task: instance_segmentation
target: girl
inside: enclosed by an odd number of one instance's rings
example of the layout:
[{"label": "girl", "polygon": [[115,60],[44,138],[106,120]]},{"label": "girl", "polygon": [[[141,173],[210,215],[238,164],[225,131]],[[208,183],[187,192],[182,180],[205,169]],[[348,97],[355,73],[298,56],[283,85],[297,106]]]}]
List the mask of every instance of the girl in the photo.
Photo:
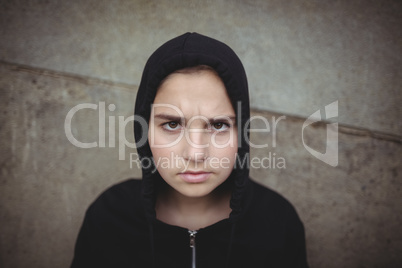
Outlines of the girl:
[{"label": "girl", "polygon": [[88,209],[77,242],[72,267],[282,267],[307,267],[303,226],[291,204],[278,194],[249,180],[249,142],[248,131],[249,109],[248,86],[244,68],[235,53],[226,45],[216,40],[194,33],[186,33],[167,42],[154,52],[146,64],[136,99],[134,131],[139,155],[143,163],[153,163],[142,168],[143,174],[142,180],[129,180],[112,187],[100,196]]}]

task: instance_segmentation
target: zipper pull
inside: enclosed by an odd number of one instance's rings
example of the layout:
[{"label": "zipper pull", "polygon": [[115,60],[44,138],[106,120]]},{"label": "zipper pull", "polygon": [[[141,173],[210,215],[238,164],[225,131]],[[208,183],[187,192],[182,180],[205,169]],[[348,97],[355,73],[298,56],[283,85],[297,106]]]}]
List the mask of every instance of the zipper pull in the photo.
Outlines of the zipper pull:
[{"label": "zipper pull", "polygon": [[197,232],[197,231],[188,230],[190,241],[190,248],[192,248],[192,268],[196,268],[196,248],[195,239]]},{"label": "zipper pull", "polygon": [[189,230],[188,232],[190,236],[190,247],[193,248],[195,247],[195,237],[197,233],[197,231],[195,231]]}]

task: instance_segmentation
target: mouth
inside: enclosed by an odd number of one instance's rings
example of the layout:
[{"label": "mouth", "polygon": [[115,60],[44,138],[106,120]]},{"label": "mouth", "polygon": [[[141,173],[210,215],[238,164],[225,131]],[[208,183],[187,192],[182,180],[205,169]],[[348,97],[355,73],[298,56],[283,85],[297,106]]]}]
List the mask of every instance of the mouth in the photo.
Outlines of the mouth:
[{"label": "mouth", "polygon": [[206,181],[212,173],[211,172],[199,171],[188,171],[180,173],[179,172],[180,177],[185,181],[189,183],[201,183]]}]

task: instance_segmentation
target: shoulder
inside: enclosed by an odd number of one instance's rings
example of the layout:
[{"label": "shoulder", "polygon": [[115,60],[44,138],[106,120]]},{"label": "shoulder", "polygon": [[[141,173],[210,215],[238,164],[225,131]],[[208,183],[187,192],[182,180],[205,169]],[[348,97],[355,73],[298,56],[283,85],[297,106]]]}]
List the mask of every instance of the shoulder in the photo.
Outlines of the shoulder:
[{"label": "shoulder", "polygon": [[101,194],[97,198],[90,206],[88,209],[87,214],[97,215],[101,217],[106,216],[112,214],[130,214],[134,212],[142,212],[141,195],[141,180],[135,179],[129,179],[112,186],[107,189]]},{"label": "shoulder", "polygon": [[112,198],[110,199],[119,198],[134,198],[134,197],[139,195],[141,191],[141,187],[142,181],[138,179],[128,179],[126,180],[121,182],[114,185],[113,185],[104,191],[98,198],[99,199]]},{"label": "shoulder", "polygon": [[265,206],[267,205],[271,205],[280,206],[280,207],[289,208],[293,207],[289,201],[284,197],[282,195],[266,186],[254,181],[254,180],[250,179],[248,190],[248,194],[253,196],[252,197],[253,201]]},{"label": "shoulder", "polygon": [[141,188],[141,184],[142,184],[141,180],[133,179],[129,179],[124,181],[117,184],[113,185],[107,189],[101,194],[99,196],[95,201],[94,203],[107,201],[108,202],[113,202],[121,200],[121,201],[133,199],[140,198]]},{"label": "shoulder", "polygon": [[298,215],[293,205],[283,196],[277,192],[273,190],[250,179],[248,193],[248,198],[250,199],[249,208],[253,213],[257,213],[261,219],[265,219],[270,222],[274,221],[283,223],[287,222],[294,222],[292,223],[300,222]]},{"label": "shoulder", "polygon": [[130,179],[112,186],[103,192],[90,206],[87,211],[77,239],[74,260],[71,267],[127,267],[127,263],[131,262],[132,252],[140,252],[147,241],[149,241],[147,235],[148,225],[145,218],[141,203],[141,180]]},{"label": "shoulder", "polygon": [[246,198],[248,202],[247,208],[240,222],[239,233],[240,239],[245,246],[240,249],[244,252],[249,250],[254,257],[254,259],[263,258],[267,267],[308,267],[306,259],[305,238],[304,227],[293,205],[284,197],[280,194],[254,181],[250,180],[248,184]]},{"label": "shoulder", "polygon": [[269,257],[272,266],[279,267],[306,267],[305,262],[305,246],[304,227],[293,205],[284,197],[280,194],[254,181],[250,180],[247,189],[247,199],[248,204],[244,215],[241,220],[241,226],[240,230],[244,230],[244,240],[253,245],[251,250],[264,254]]}]

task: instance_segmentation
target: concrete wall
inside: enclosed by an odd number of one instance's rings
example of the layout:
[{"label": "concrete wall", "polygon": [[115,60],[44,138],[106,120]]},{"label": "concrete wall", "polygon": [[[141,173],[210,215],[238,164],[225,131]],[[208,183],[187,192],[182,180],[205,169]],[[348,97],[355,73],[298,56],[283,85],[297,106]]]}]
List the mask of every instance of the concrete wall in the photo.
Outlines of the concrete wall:
[{"label": "concrete wall", "polygon": [[[401,46],[402,4],[398,1],[209,1],[108,1],[10,1],[0,0],[0,147],[0,267],[69,267],[76,237],[86,208],[106,187],[129,177],[139,177],[141,172],[134,166],[130,166],[129,156],[133,149],[126,148],[124,160],[119,160],[119,145],[125,138],[132,142],[131,125],[119,125],[118,116],[128,117],[132,113],[136,91],[146,59],[161,43],[186,31],[196,31],[226,42],[240,55],[248,73],[253,114],[266,118],[272,127],[273,120],[286,116],[277,125],[276,138],[272,132],[251,133],[255,144],[269,144],[267,148],[252,150],[252,157],[271,157],[271,167],[255,168],[251,172],[254,179],[280,192],[294,204],[305,225],[310,267],[399,267],[402,263],[402,201],[401,197],[402,115],[402,59]],[[328,120],[339,123],[339,163],[335,168],[313,157],[303,146],[302,129],[306,117],[334,101],[338,101],[338,117]],[[106,133],[110,116],[116,120],[115,148],[110,146],[108,132],[105,148],[81,149],[71,144],[66,137],[64,127],[65,118],[72,107],[82,103],[98,104],[98,110],[85,109],[76,114],[72,122],[72,133],[81,141],[89,142],[98,141],[99,107],[105,102]],[[326,124],[316,123],[304,129],[304,142],[318,151],[325,152]],[[115,104],[116,110],[108,111],[108,104]],[[253,126],[264,127],[256,120]]]}]

